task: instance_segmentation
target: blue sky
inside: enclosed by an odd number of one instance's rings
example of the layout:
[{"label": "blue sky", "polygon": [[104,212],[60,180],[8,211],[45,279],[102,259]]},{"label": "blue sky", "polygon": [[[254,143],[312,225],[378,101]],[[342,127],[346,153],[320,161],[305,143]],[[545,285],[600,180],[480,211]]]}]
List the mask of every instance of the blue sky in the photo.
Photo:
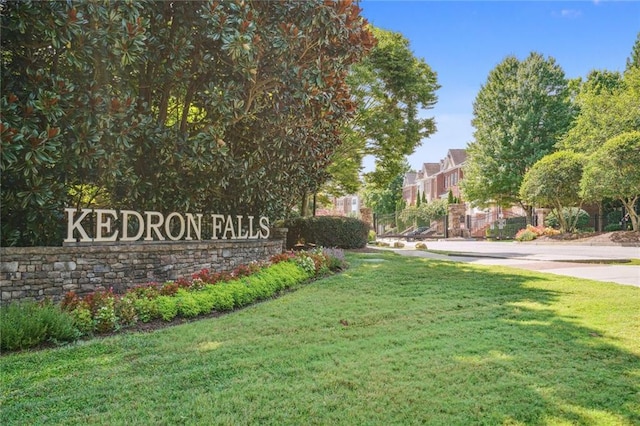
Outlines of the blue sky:
[{"label": "blue sky", "polygon": [[[471,125],[473,102],[480,88],[485,82],[490,71],[509,54],[524,60],[532,50],[553,58],[563,69],[568,78],[585,77],[592,69],[623,70],[640,28],[640,1],[571,1],[567,2],[553,1],[423,1],[363,0],[360,4],[362,15],[377,27],[402,33],[409,40],[415,56],[423,58],[437,73],[441,89],[437,92],[438,102],[434,108],[422,114],[436,117],[438,129],[436,134],[425,140],[409,159],[411,167],[418,170],[424,162],[439,162],[450,148],[464,148],[472,140],[473,129]],[[365,160],[365,170],[372,169],[372,162]]]}]

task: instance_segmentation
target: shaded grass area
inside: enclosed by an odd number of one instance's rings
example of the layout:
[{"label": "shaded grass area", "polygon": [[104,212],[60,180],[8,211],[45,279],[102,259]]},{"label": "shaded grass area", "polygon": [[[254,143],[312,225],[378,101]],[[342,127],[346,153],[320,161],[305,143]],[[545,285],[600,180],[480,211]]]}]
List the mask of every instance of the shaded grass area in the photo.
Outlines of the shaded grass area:
[{"label": "shaded grass area", "polygon": [[640,416],[640,289],[518,270],[403,257],[390,253],[350,255],[351,268],[345,273],[316,282],[284,296],[223,317],[195,322],[144,334],[126,334],[52,350],[1,357],[0,424],[419,424],[639,424]]}]

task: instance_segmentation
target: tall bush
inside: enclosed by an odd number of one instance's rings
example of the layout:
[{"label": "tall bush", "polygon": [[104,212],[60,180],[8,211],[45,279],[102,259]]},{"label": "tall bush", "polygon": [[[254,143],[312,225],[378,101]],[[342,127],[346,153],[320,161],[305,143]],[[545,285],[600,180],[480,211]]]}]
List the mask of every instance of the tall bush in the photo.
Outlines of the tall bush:
[{"label": "tall bush", "polygon": [[15,350],[27,348],[47,342],[60,342],[71,341],[78,338],[81,333],[75,325],[73,317],[60,309],[60,307],[49,302],[39,303],[27,301],[0,306],[0,350]]},{"label": "tall bush", "polygon": [[[574,207],[572,208],[563,208],[562,211],[563,220],[567,223],[575,223],[573,229],[580,230],[588,228],[590,219],[590,215],[585,210]],[[556,228],[560,228],[560,223],[556,211],[552,211],[545,219],[545,226]]]},{"label": "tall bush", "polygon": [[346,217],[332,216],[319,216],[315,217],[302,217],[285,220],[282,225],[288,229],[287,236],[287,248],[294,248],[298,243],[309,244],[314,244],[318,246],[329,247],[336,247],[346,249],[360,248],[366,246],[370,227],[366,223],[358,219]]}]

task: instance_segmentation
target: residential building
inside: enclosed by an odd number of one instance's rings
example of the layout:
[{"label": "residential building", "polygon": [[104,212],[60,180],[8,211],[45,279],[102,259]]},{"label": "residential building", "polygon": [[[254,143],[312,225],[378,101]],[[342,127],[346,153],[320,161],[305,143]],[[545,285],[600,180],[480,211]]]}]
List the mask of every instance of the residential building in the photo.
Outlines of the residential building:
[{"label": "residential building", "polygon": [[438,163],[424,163],[421,170],[417,172],[413,171],[406,173],[403,185],[403,197],[408,205],[415,205],[418,192],[422,195],[423,193],[428,202],[435,199],[447,197],[450,189],[454,196],[461,200],[461,195],[459,187],[459,183],[463,178],[463,172],[462,168],[466,160],[466,149],[449,149],[447,156]]},{"label": "residential building", "polygon": [[331,215],[341,216],[360,217],[360,210],[362,206],[362,202],[359,196],[355,194],[334,198],[333,203],[333,211],[330,212]]},{"label": "residential building", "polygon": [[415,205],[417,196],[417,191],[416,180],[418,173],[414,171],[410,171],[405,174],[403,182],[403,199],[408,207],[410,205]]}]

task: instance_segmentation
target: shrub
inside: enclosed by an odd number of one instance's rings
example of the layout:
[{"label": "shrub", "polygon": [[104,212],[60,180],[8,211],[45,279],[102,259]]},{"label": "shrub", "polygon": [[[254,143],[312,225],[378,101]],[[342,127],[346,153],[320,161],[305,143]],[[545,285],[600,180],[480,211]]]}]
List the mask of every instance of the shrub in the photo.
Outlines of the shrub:
[{"label": "shrub", "polygon": [[613,210],[609,212],[608,212],[606,216],[607,223],[610,224],[617,224],[619,225],[622,221],[623,218],[622,211],[618,210]]},{"label": "shrub", "polygon": [[216,305],[215,296],[209,293],[201,291],[196,291],[198,292],[191,293],[198,307],[198,314],[207,314],[213,311]]},{"label": "shrub", "polygon": [[[564,218],[567,223],[574,223],[577,214],[577,221],[574,229],[580,230],[588,227],[590,218],[589,214],[585,211],[576,207],[569,208],[562,208],[562,214]],[[549,227],[555,228],[559,228],[559,223],[556,212],[552,211],[545,219],[545,225]],[[572,229],[567,230],[572,232]]]},{"label": "shrub", "polygon": [[331,248],[323,248],[323,252],[327,260],[327,264],[328,268],[332,271],[338,271],[343,270],[347,267],[347,263],[345,259],[345,255],[343,249]]},{"label": "shrub", "polygon": [[300,252],[293,261],[299,266],[307,273],[308,277],[313,277],[316,273],[316,266],[314,260],[305,252]]},{"label": "shrub", "polygon": [[270,258],[270,262],[273,264],[277,264],[277,263],[289,261],[295,258],[295,253],[291,251],[287,251],[282,253],[274,255]]},{"label": "shrub", "polygon": [[138,299],[154,299],[160,295],[159,288],[158,284],[154,283],[148,283],[148,284],[137,286],[127,291],[130,293],[134,293]]},{"label": "shrub", "polygon": [[86,296],[83,300],[89,305],[93,318],[95,332],[103,333],[115,330],[118,326],[118,319],[116,314],[115,299],[112,289],[105,291],[97,291]]},{"label": "shrub", "polygon": [[115,303],[113,299],[99,308],[94,314],[94,319],[95,323],[94,326],[95,330],[99,333],[104,333],[112,331],[118,328],[118,319],[115,312]]},{"label": "shrub", "polygon": [[243,280],[244,283],[253,290],[254,295],[258,300],[267,298],[273,296],[276,292],[276,284],[271,282],[267,280],[261,274],[257,274],[250,277],[245,277]]},{"label": "shrub", "polygon": [[611,232],[618,231],[622,230],[622,226],[618,223],[612,223],[605,226],[604,229],[605,232]]},{"label": "shrub", "polygon": [[205,283],[211,284],[215,284],[219,282],[223,282],[228,281],[232,279],[231,273],[227,272],[213,272],[207,269],[204,269],[199,272],[192,275],[193,280],[200,280]]},{"label": "shrub", "polygon": [[116,303],[115,305],[116,311],[116,315],[121,326],[130,326],[135,324],[138,320],[138,318],[135,305],[136,297],[135,293],[128,293],[123,296],[116,299]]},{"label": "shrub", "polygon": [[138,320],[146,323],[156,318],[160,317],[160,315],[157,304],[155,298],[139,297],[134,299],[134,306]]},{"label": "shrub", "polygon": [[372,230],[369,230],[368,237],[368,242],[370,243],[376,241],[376,236],[377,238],[376,232]]},{"label": "shrub", "polygon": [[76,305],[73,310],[69,311],[69,313],[73,319],[75,325],[80,332],[84,335],[89,335],[93,333],[95,324],[91,310],[89,306],[86,302],[82,301]]},{"label": "shrub", "polygon": [[211,297],[214,303],[211,310],[221,311],[225,311],[232,310],[234,306],[234,301],[233,296],[229,290],[223,285],[207,285],[203,292]]},{"label": "shrub", "polygon": [[12,303],[7,306],[0,307],[0,339],[2,349],[9,350],[22,349],[39,344],[46,340],[46,326],[39,316],[39,308],[34,302],[24,302],[20,303]]},{"label": "shrub", "polygon": [[425,243],[421,242],[415,244],[415,248],[418,249],[426,250],[427,249],[427,245]]},{"label": "shrub", "polygon": [[234,301],[234,307],[241,307],[247,305],[255,300],[252,293],[250,288],[244,283],[238,280],[235,280],[225,284],[225,286],[229,289]]},{"label": "shrub", "polygon": [[293,248],[299,241],[309,244],[326,247],[337,247],[345,249],[362,248],[367,244],[369,232],[369,226],[364,222],[354,218],[346,217],[324,216],[288,219],[284,221],[283,226],[288,228],[286,247],[289,249]]},{"label": "shrub", "polygon": [[544,227],[542,233],[542,235],[548,236],[559,235],[560,233],[560,231],[556,229],[549,227]]},{"label": "shrub", "polygon": [[159,293],[162,295],[172,296],[177,294],[178,290],[181,288],[177,282],[169,281],[163,284],[160,288]]},{"label": "shrub", "polygon": [[200,307],[193,294],[184,289],[180,289],[176,294],[175,302],[177,309],[177,314],[187,318],[196,316],[200,314]]},{"label": "shrub", "polygon": [[537,238],[537,236],[536,232],[535,232],[530,229],[526,228],[521,230],[516,233],[515,238],[518,241],[531,241]]},{"label": "shrub", "polygon": [[0,307],[0,349],[7,350],[25,349],[48,341],[57,342],[72,341],[80,337],[80,332],[75,326],[73,318],[58,306],[48,302],[39,303],[27,301],[14,303]]},{"label": "shrub", "polygon": [[166,296],[159,296],[155,301],[159,315],[163,320],[167,321],[171,321],[177,316],[178,312],[177,300],[176,297]]},{"label": "shrub", "polygon": [[401,242],[400,242],[397,241],[393,243],[393,247],[396,248],[401,248],[405,247],[405,244]]}]

